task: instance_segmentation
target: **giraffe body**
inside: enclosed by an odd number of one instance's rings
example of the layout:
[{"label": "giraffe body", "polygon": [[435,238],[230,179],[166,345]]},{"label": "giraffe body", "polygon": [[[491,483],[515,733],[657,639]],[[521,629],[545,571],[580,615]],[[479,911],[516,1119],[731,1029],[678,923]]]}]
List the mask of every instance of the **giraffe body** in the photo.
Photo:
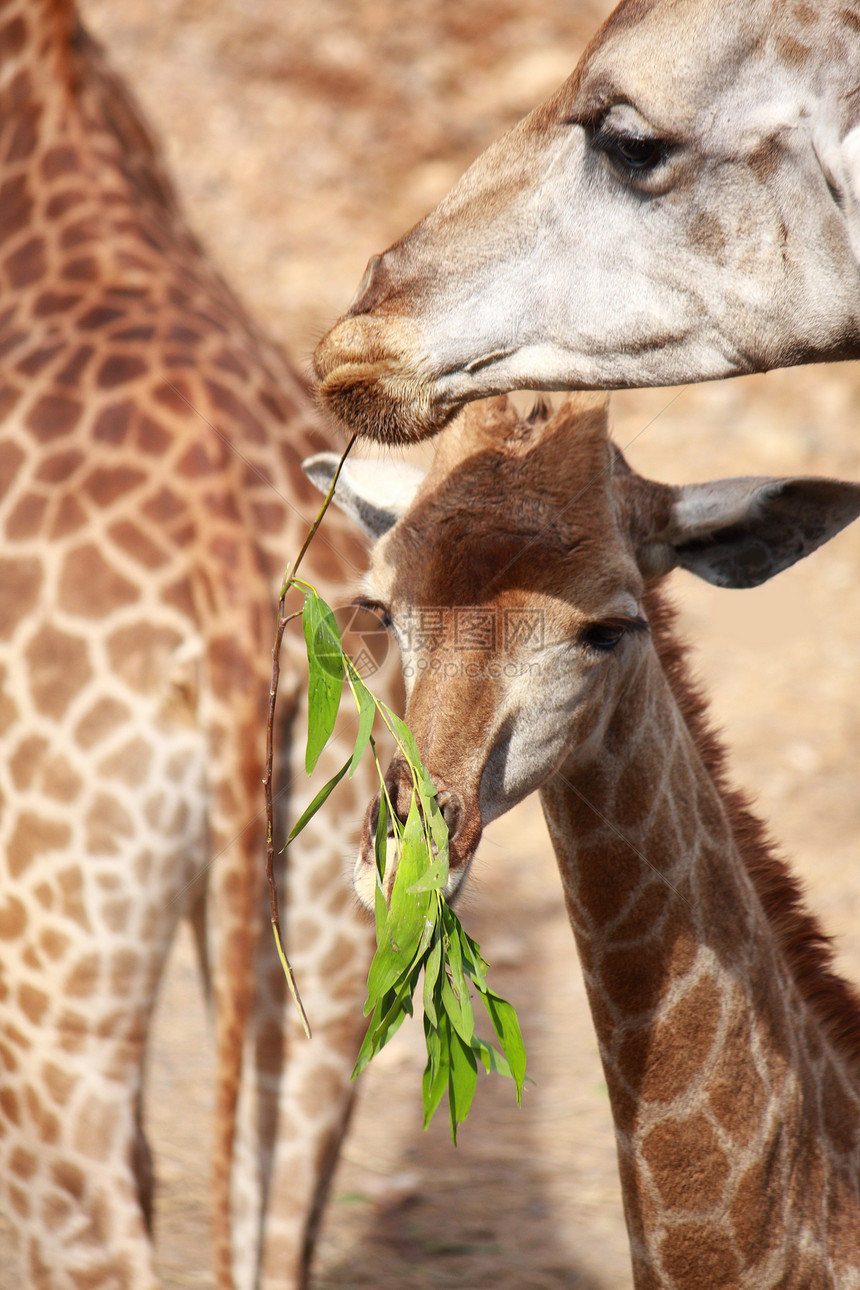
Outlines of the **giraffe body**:
[{"label": "giraffe body", "polygon": [[574,73],[552,97],[478,158],[436,209],[370,265],[349,312],[319,344],[315,360],[322,398],[345,423],[384,442],[417,439],[437,432],[467,400],[515,389],[594,389],[678,384],[860,354],[860,215],[860,102],[860,8],[832,0],[813,5],[735,0],[714,7],[705,0],[624,0],[588,47]]},{"label": "giraffe body", "polygon": [[[832,970],[826,938],[804,908],[797,886],[744,801],[727,783],[722,749],[707,726],[702,699],[691,685],[659,582],[678,563],[719,585],[754,586],[814,549],[860,513],[860,486],[829,481],[741,479],[675,489],[638,478],[607,439],[605,403],[588,397],[522,423],[501,400],[456,422],[440,439],[436,461],[411,505],[389,513],[389,529],[375,547],[369,584],[400,640],[408,691],[406,716],[440,796],[451,833],[451,896],[461,884],[485,824],[538,788],[553,841],[604,1065],[616,1130],[620,1173],[636,1289],[851,1287],[860,1284],[860,999]],[[369,812],[355,876],[362,900],[372,897],[374,804]],[[396,759],[387,774],[388,792],[399,813],[408,809],[408,775]],[[342,502],[358,516],[374,493],[347,477]],[[411,630],[420,615],[431,614],[435,632]],[[308,465],[317,482],[327,470],[325,457]]]},{"label": "giraffe body", "polygon": [[[209,987],[216,1036],[215,1241],[219,1284],[303,1286],[320,1209],[351,1104],[349,1075],[361,1025],[360,1001],[369,941],[340,877],[349,831],[311,829],[281,879],[286,937],[316,1034],[307,1045],[292,1016],[265,917],[262,777],[277,586],[317,507],[300,467],[302,454],[331,440],[281,352],[256,328],[188,231],[137,108],[63,0],[4,4],[0,18],[0,700],[0,1202],[15,1234],[22,1286],[49,1290],[155,1290],[151,1237],[152,1173],[140,1117],[147,1031],[160,974],[179,919],[192,919]],[[276,771],[279,811],[305,801],[302,742],[297,638],[285,641]],[[365,563],[360,538],[337,519],[304,564],[307,577],[335,600],[340,581]],[[330,772],[339,762],[336,745],[323,759]]]}]

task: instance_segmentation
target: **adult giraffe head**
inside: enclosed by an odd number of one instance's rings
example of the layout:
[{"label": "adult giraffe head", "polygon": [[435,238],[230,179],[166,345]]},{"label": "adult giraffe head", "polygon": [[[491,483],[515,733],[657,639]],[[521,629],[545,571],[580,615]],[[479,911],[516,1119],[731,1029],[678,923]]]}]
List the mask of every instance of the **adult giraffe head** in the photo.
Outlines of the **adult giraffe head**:
[{"label": "adult giraffe head", "polygon": [[321,341],[314,359],[324,405],[349,426],[383,441],[417,440],[436,433],[469,400],[518,388],[557,390],[677,384],[860,354],[860,4],[855,0],[797,0],[623,0],[590,45],[574,73],[555,95],[480,156],[436,209],[383,255],[373,257],[349,311]]}]

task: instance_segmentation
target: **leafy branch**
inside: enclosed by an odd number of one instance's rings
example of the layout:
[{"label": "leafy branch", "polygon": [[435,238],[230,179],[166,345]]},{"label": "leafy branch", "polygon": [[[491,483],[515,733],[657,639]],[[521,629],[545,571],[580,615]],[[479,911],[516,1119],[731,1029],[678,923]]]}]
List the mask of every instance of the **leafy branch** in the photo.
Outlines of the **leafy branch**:
[{"label": "leafy branch", "polygon": [[[285,848],[297,838],[345,775],[351,776],[369,748],[380,782],[380,803],[375,838],[376,881],[375,912],[377,948],[368,975],[365,1013],[370,1019],[353,1073],[355,1079],[413,1012],[413,999],[423,971],[422,995],[427,1061],[422,1084],[425,1128],[447,1092],[453,1141],[472,1103],[479,1066],[515,1079],[517,1100],[521,1100],[527,1058],[514,1008],[490,988],[479,946],[469,937],[443,897],[449,874],[448,830],[414,737],[404,722],[368,689],[344,648],[334,614],[311,585],[295,575],[333,495],[351,440],[340,462],[321,509],[281,590],[267,730],[266,795],[267,825],[267,871],[273,932],[287,983],[309,1037],[310,1028],[282,942],[274,873],[273,750],[280,649],[286,625],[301,614],[309,671],[306,770],[310,776],[333,732],[346,682],[357,709],[358,729],[351,755],[316,795],[289,833]],[[392,807],[372,732],[378,717],[396,742],[413,778],[411,804],[404,823]],[[481,997],[499,1047],[477,1036],[471,992]],[[388,901],[384,883],[390,841],[397,866]],[[286,615],[286,595],[296,587],[304,596],[302,610]]]}]

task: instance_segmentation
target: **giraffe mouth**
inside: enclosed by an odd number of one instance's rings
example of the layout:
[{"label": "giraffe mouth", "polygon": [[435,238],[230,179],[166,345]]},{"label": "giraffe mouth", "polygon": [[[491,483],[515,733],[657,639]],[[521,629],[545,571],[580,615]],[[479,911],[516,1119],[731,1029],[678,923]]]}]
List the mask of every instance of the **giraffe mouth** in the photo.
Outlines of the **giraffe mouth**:
[{"label": "giraffe mouth", "polygon": [[[460,796],[450,791],[442,790],[436,795],[449,829],[449,868],[448,879],[441,893],[449,904],[454,904],[463,889],[482,834],[480,812],[467,811]],[[383,877],[379,880],[376,852],[376,833],[379,809],[379,795],[377,794],[367,811],[357,858],[354,866],[353,885],[360,904],[368,911],[375,911],[376,889],[380,889],[389,904],[396,875],[400,849],[393,828],[389,827],[385,842],[385,859]],[[430,849],[430,864],[438,855],[438,848],[431,840]]]},{"label": "giraffe mouth", "polygon": [[416,443],[437,433],[455,416],[464,402],[446,391],[446,380],[428,374],[425,361],[416,350],[415,339],[407,320],[349,315],[336,324],[318,345],[313,358],[318,396],[324,407],[348,430],[382,443],[401,445]]}]

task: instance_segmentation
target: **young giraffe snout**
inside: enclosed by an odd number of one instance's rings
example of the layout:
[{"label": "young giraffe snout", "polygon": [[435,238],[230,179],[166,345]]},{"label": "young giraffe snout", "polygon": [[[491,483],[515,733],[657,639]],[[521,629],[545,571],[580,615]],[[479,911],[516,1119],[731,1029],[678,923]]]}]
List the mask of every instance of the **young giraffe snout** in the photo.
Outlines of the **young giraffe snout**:
[{"label": "young giraffe snout", "polygon": [[[434,779],[437,789],[436,798],[449,832],[449,855],[450,875],[445,891],[446,900],[454,900],[465,878],[481,838],[482,826],[480,807],[474,795],[467,796],[453,788],[440,787],[440,782]],[[377,869],[376,858],[376,838],[382,793],[381,789],[372,800],[366,812],[358,855],[355,863],[353,879],[356,893],[363,906],[369,910],[374,908]],[[385,776],[385,787],[388,799],[401,824],[405,825],[413,796],[413,782],[409,768],[403,757],[393,758]],[[397,856],[394,825],[389,819],[386,834],[386,858],[383,886],[386,898],[390,897],[396,871]]]}]

